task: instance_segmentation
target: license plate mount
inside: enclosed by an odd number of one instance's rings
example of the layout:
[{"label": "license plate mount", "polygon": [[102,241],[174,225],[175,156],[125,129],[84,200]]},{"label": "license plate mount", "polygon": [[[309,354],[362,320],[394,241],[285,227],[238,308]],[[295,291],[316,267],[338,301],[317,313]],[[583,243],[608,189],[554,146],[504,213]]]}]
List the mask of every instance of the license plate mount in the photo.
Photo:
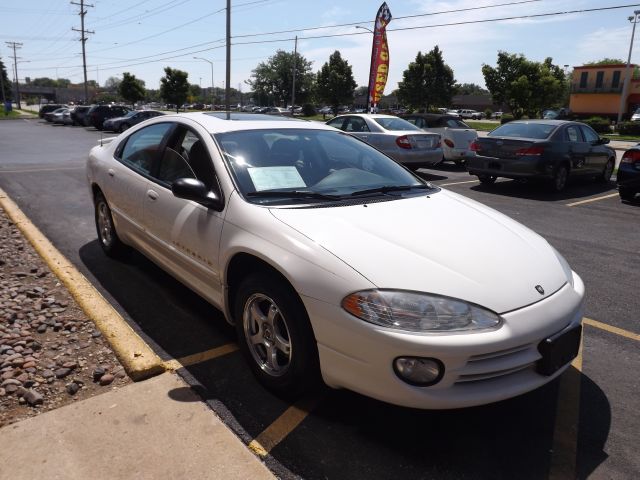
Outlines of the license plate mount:
[{"label": "license plate mount", "polygon": [[536,364],[536,371],[542,375],[549,376],[553,374],[576,357],[578,353],[580,345],[582,326],[579,325],[571,329],[563,331],[545,339],[538,344],[538,350],[542,357]]}]

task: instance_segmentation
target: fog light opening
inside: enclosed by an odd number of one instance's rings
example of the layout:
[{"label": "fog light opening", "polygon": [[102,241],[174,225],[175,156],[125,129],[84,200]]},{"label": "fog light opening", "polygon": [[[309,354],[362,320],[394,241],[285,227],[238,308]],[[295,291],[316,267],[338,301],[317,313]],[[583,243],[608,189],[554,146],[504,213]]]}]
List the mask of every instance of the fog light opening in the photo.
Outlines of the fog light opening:
[{"label": "fog light opening", "polygon": [[444,374],[444,365],[440,360],[433,358],[407,357],[397,357],[393,363],[393,369],[397,376],[403,381],[411,385],[424,387],[434,385],[440,381]]}]

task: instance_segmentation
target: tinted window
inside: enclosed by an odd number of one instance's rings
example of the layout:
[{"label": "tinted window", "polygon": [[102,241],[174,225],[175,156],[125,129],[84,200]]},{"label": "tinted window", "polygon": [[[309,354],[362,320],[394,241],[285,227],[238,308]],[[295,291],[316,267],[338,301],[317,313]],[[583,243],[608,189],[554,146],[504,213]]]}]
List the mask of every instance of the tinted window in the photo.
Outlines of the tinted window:
[{"label": "tinted window", "polygon": [[259,192],[268,191],[288,192],[292,190],[330,195],[349,195],[355,191],[386,185],[422,185],[421,181],[395,162],[367,144],[341,132],[321,130],[274,129],[223,133],[213,135],[224,153],[224,157],[237,181],[240,191],[250,199],[255,202],[288,204],[301,201],[285,197],[260,197]]},{"label": "tinted window", "polygon": [[340,117],[342,118],[337,118],[330,121],[327,124],[335,128],[342,129],[343,124],[345,119],[343,118],[345,117]]},{"label": "tinted window", "polygon": [[591,142],[598,141],[600,138],[594,130],[593,130],[589,127],[585,125],[581,125],[580,128],[581,126],[582,131],[587,142]]},{"label": "tinted window", "polygon": [[149,174],[151,170],[153,162],[158,154],[159,148],[164,136],[172,125],[168,123],[162,123],[149,126],[134,133],[125,140],[125,144],[120,157],[123,163],[140,172],[145,174]]},{"label": "tinted window", "polygon": [[525,138],[544,139],[549,137],[551,133],[555,130],[556,126],[549,124],[543,124],[521,123],[510,122],[499,127],[488,134],[488,136],[495,136],[516,137]]},{"label": "tinted window", "polygon": [[603,84],[604,72],[602,71],[598,71],[596,74],[596,82],[595,87],[598,88],[602,88]]},{"label": "tinted window", "polygon": [[446,120],[446,126],[452,129],[467,129],[471,128],[464,122],[460,120],[452,118],[450,118]]},{"label": "tinted window", "polygon": [[582,142],[583,140],[582,136],[577,126],[573,125],[566,128],[566,136],[568,141],[571,142]]},{"label": "tinted window", "polygon": [[620,80],[621,72],[619,71],[615,71],[613,72],[612,83],[612,88],[618,88],[620,84]]},{"label": "tinted window", "polygon": [[582,72],[580,78],[580,88],[586,88],[587,86],[588,76],[588,72]]},{"label": "tinted window", "polygon": [[380,125],[383,128],[387,130],[398,131],[418,131],[421,129],[403,119],[390,117],[383,117],[381,118],[374,118],[374,121]]},{"label": "tinted window", "polygon": [[345,131],[350,132],[369,132],[369,129],[364,119],[360,117],[349,117],[346,123]]}]

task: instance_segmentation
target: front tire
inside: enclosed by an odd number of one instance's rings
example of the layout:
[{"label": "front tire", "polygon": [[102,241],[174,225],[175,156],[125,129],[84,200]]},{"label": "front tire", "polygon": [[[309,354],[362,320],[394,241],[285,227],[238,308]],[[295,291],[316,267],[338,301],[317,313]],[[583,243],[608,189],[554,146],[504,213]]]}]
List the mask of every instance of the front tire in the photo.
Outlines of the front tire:
[{"label": "front tire", "polygon": [[550,188],[552,192],[558,193],[562,192],[565,188],[568,180],[569,175],[569,171],[566,165],[560,165],[557,169],[552,180],[550,184]]},{"label": "front tire", "polygon": [[596,181],[600,182],[601,183],[607,183],[609,182],[613,172],[615,163],[614,159],[609,159],[605,167],[601,173],[601,174],[596,177]]},{"label": "front tire", "polygon": [[106,255],[112,258],[121,258],[127,251],[127,246],[118,238],[110,208],[103,194],[100,192],[96,194],[95,203],[95,223],[98,236],[98,240],[102,249]]},{"label": "front tire", "polygon": [[302,302],[293,288],[276,275],[264,273],[250,274],[240,285],[235,296],[234,316],[239,345],[254,375],[267,388],[278,394],[294,397],[318,384],[319,374],[317,345],[308,316]]},{"label": "front tire", "polygon": [[497,176],[489,175],[478,175],[478,178],[481,183],[485,185],[489,185],[494,184],[497,179]]}]

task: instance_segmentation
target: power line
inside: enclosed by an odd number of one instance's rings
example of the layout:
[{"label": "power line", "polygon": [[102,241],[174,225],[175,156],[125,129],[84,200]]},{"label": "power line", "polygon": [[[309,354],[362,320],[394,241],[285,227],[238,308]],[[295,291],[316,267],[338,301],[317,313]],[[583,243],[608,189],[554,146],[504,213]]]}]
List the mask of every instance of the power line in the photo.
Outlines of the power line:
[{"label": "power line", "polygon": [[19,57],[16,56],[16,50],[22,48],[23,44],[18,42],[10,42],[6,41],[5,43],[13,50],[14,67],[15,81],[16,93],[16,97],[17,109],[21,109],[20,97],[19,82],[17,66],[17,61]]},{"label": "power line", "polygon": [[[459,13],[469,11],[500,7],[505,6],[512,6],[522,4],[538,2],[543,0],[521,0],[512,2],[490,5],[449,10],[402,16],[392,18],[396,21],[404,19],[439,15],[451,13]],[[365,21],[353,22],[331,25],[310,27],[297,29],[285,30],[261,33],[245,34],[232,36],[232,38],[242,38],[260,36],[272,35],[284,33],[293,33],[297,32],[317,30],[335,28],[347,26],[352,26],[370,22],[370,20]]]}]

